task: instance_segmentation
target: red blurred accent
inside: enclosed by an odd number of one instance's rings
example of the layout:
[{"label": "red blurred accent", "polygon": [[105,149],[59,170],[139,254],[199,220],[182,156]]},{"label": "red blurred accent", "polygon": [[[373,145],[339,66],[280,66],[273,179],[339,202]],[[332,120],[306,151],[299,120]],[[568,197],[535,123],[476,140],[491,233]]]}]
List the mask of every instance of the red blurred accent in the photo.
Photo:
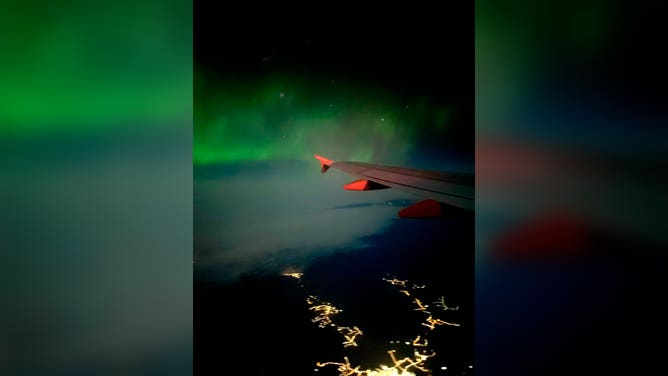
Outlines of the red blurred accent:
[{"label": "red blurred accent", "polygon": [[399,217],[406,218],[420,218],[439,217],[443,215],[442,205],[437,201],[431,199],[427,199],[419,202],[401,210],[398,213]]},{"label": "red blurred accent", "polygon": [[367,180],[361,179],[345,185],[342,187],[346,190],[358,191],[362,191],[369,190],[369,181]]},{"label": "red blurred accent", "polygon": [[591,231],[579,220],[572,216],[559,214],[541,218],[533,221],[501,236],[492,246],[492,250],[496,256],[501,258],[524,259],[567,258],[582,256],[587,252],[587,247],[590,243]]}]

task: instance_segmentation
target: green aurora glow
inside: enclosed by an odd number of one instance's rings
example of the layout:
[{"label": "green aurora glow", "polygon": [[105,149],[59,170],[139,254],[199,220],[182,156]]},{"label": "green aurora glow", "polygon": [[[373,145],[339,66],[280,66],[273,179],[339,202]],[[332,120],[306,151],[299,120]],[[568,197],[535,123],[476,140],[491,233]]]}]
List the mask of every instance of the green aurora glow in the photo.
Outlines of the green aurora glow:
[{"label": "green aurora glow", "polygon": [[400,162],[413,147],[417,137],[427,130],[441,135],[447,131],[452,107],[433,103],[426,96],[409,98],[403,95],[361,85],[335,80],[273,77],[260,82],[224,83],[214,84],[203,79],[196,82],[194,138],[193,156],[195,164],[222,163],[247,160],[290,159],[308,159],[315,153],[343,160],[371,161],[379,157],[392,162]]}]

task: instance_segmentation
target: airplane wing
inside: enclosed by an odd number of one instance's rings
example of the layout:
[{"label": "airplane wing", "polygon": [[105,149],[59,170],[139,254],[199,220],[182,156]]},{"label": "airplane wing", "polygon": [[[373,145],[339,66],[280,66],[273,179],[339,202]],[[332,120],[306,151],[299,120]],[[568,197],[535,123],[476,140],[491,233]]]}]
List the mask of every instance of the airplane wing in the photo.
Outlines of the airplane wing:
[{"label": "airplane wing", "polygon": [[446,208],[443,204],[474,211],[474,178],[473,174],[450,173],[371,164],[358,162],[340,161],[333,161],[318,155],[313,155],[321,162],[321,170],[324,174],[329,168],[334,168],[363,179],[344,185],[344,189],[358,191],[395,188],[427,199],[402,210],[398,213],[400,217],[434,217],[441,216]]}]

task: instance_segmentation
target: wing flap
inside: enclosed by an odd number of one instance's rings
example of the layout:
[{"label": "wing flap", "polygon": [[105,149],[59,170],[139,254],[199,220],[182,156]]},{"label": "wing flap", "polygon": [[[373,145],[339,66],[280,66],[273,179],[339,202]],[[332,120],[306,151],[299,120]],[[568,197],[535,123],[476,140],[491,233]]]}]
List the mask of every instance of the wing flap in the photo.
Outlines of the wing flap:
[{"label": "wing flap", "polygon": [[360,179],[345,185],[343,187],[345,190],[360,191],[376,190],[383,189],[387,189],[391,187],[377,183],[377,182],[364,179]]}]

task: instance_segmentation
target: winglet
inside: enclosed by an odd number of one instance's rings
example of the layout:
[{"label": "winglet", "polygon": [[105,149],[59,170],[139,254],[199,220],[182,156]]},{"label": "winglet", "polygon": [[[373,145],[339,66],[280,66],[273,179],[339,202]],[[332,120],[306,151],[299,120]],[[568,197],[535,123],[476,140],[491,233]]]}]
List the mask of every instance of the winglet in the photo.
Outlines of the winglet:
[{"label": "winglet", "polygon": [[320,161],[321,165],[321,172],[324,173],[325,173],[334,162],[334,161],[328,159],[318,155],[314,154],[314,157]]}]

